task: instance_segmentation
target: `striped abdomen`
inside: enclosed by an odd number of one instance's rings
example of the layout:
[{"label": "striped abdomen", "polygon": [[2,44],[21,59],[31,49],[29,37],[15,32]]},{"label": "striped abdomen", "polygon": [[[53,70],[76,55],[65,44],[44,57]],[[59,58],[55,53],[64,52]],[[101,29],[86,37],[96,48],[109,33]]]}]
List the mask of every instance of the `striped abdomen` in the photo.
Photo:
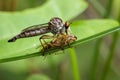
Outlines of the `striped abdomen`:
[{"label": "striped abdomen", "polygon": [[45,28],[41,28],[29,30],[24,31],[19,34],[8,40],[8,42],[13,42],[20,38],[32,37],[35,36],[43,34],[50,32],[50,31],[46,26]]}]

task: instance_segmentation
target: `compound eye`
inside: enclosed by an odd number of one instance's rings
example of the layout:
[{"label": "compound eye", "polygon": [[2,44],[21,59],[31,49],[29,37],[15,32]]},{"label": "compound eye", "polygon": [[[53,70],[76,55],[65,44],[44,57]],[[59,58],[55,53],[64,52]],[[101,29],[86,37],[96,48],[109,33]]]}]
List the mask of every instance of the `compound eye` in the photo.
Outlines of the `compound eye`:
[{"label": "compound eye", "polygon": [[65,23],[65,28],[68,29],[69,27],[69,22],[67,20]]}]

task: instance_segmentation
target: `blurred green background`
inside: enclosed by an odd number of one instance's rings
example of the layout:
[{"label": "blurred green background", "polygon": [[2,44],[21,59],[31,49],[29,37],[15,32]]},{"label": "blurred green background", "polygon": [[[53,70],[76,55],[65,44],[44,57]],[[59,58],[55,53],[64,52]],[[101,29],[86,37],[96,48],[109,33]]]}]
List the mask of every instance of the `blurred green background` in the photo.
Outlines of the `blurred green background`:
[{"label": "blurred green background", "polygon": [[[120,80],[120,52],[119,47],[120,49],[120,43],[119,32],[111,34],[110,34],[100,39],[95,39],[79,45],[74,48],[76,53],[76,57],[78,65],[80,80]],[[63,54],[59,54],[55,55],[54,54],[43,57],[39,56],[21,60],[3,63],[0,64],[0,80],[79,80],[74,78],[75,77],[73,72],[72,71],[72,67],[69,53],[69,49],[66,49]],[[78,12],[69,14],[73,16],[69,18],[68,17],[70,16],[66,16],[65,20],[70,20],[72,21],[86,19],[102,19],[106,18],[109,19],[113,19],[119,22],[120,22],[120,0],[88,0],[84,1],[88,4],[88,8],[81,14],[81,12],[77,11]],[[53,1],[54,5],[56,6],[56,0],[0,0],[0,12],[2,12],[2,14],[13,13],[14,16],[14,12],[21,12],[29,9],[32,10],[39,8],[37,7],[41,8],[49,1]],[[66,5],[73,4],[70,8],[71,12],[73,7],[74,8],[76,4],[72,3],[67,0],[68,2],[66,3],[62,0],[57,0],[57,2],[61,4],[62,5],[61,9],[69,9],[65,7],[68,6]],[[53,11],[48,9],[46,14],[48,14]],[[59,14],[58,8],[55,8],[55,11]],[[109,69],[108,70],[105,68],[106,64],[111,64],[107,65]],[[113,53],[114,53],[110,59],[107,58]],[[77,3],[77,5],[78,5],[82,3]],[[77,0],[76,0],[72,2],[79,1]],[[107,74],[105,79],[105,74]],[[72,14],[75,14],[74,17]],[[43,15],[42,18],[44,18]],[[79,0],[82,1],[84,0]],[[53,7],[48,7],[51,8]],[[38,23],[37,21],[36,24]],[[107,62],[109,59],[108,63]]]}]

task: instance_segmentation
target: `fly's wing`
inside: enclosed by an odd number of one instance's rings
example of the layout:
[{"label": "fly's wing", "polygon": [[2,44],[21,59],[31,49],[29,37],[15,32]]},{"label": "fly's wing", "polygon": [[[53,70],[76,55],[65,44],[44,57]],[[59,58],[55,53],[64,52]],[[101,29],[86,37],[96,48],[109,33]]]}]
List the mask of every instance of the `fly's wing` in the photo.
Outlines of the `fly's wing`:
[{"label": "fly's wing", "polygon": [[44,27],[48,27],[48,23],[43,23],[45,24],[40,24],[31,26],[26,28],[22,30],[22,32],[27,31],[33,30]]}]

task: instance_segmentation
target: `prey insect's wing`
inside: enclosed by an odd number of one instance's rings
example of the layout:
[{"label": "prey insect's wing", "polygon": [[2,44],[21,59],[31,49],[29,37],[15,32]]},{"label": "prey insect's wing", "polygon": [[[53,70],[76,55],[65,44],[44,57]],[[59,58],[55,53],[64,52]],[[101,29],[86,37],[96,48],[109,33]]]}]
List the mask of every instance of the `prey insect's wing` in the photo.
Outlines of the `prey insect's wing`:
[{"label": "prey insect's wing", "polygon": [[40,24],[31,26],[26,28],[22,30],[22,32],[27,31],[28,31],[40,28],[44,27],[48,27],[48,23],[43,23],[45,24]]}]

